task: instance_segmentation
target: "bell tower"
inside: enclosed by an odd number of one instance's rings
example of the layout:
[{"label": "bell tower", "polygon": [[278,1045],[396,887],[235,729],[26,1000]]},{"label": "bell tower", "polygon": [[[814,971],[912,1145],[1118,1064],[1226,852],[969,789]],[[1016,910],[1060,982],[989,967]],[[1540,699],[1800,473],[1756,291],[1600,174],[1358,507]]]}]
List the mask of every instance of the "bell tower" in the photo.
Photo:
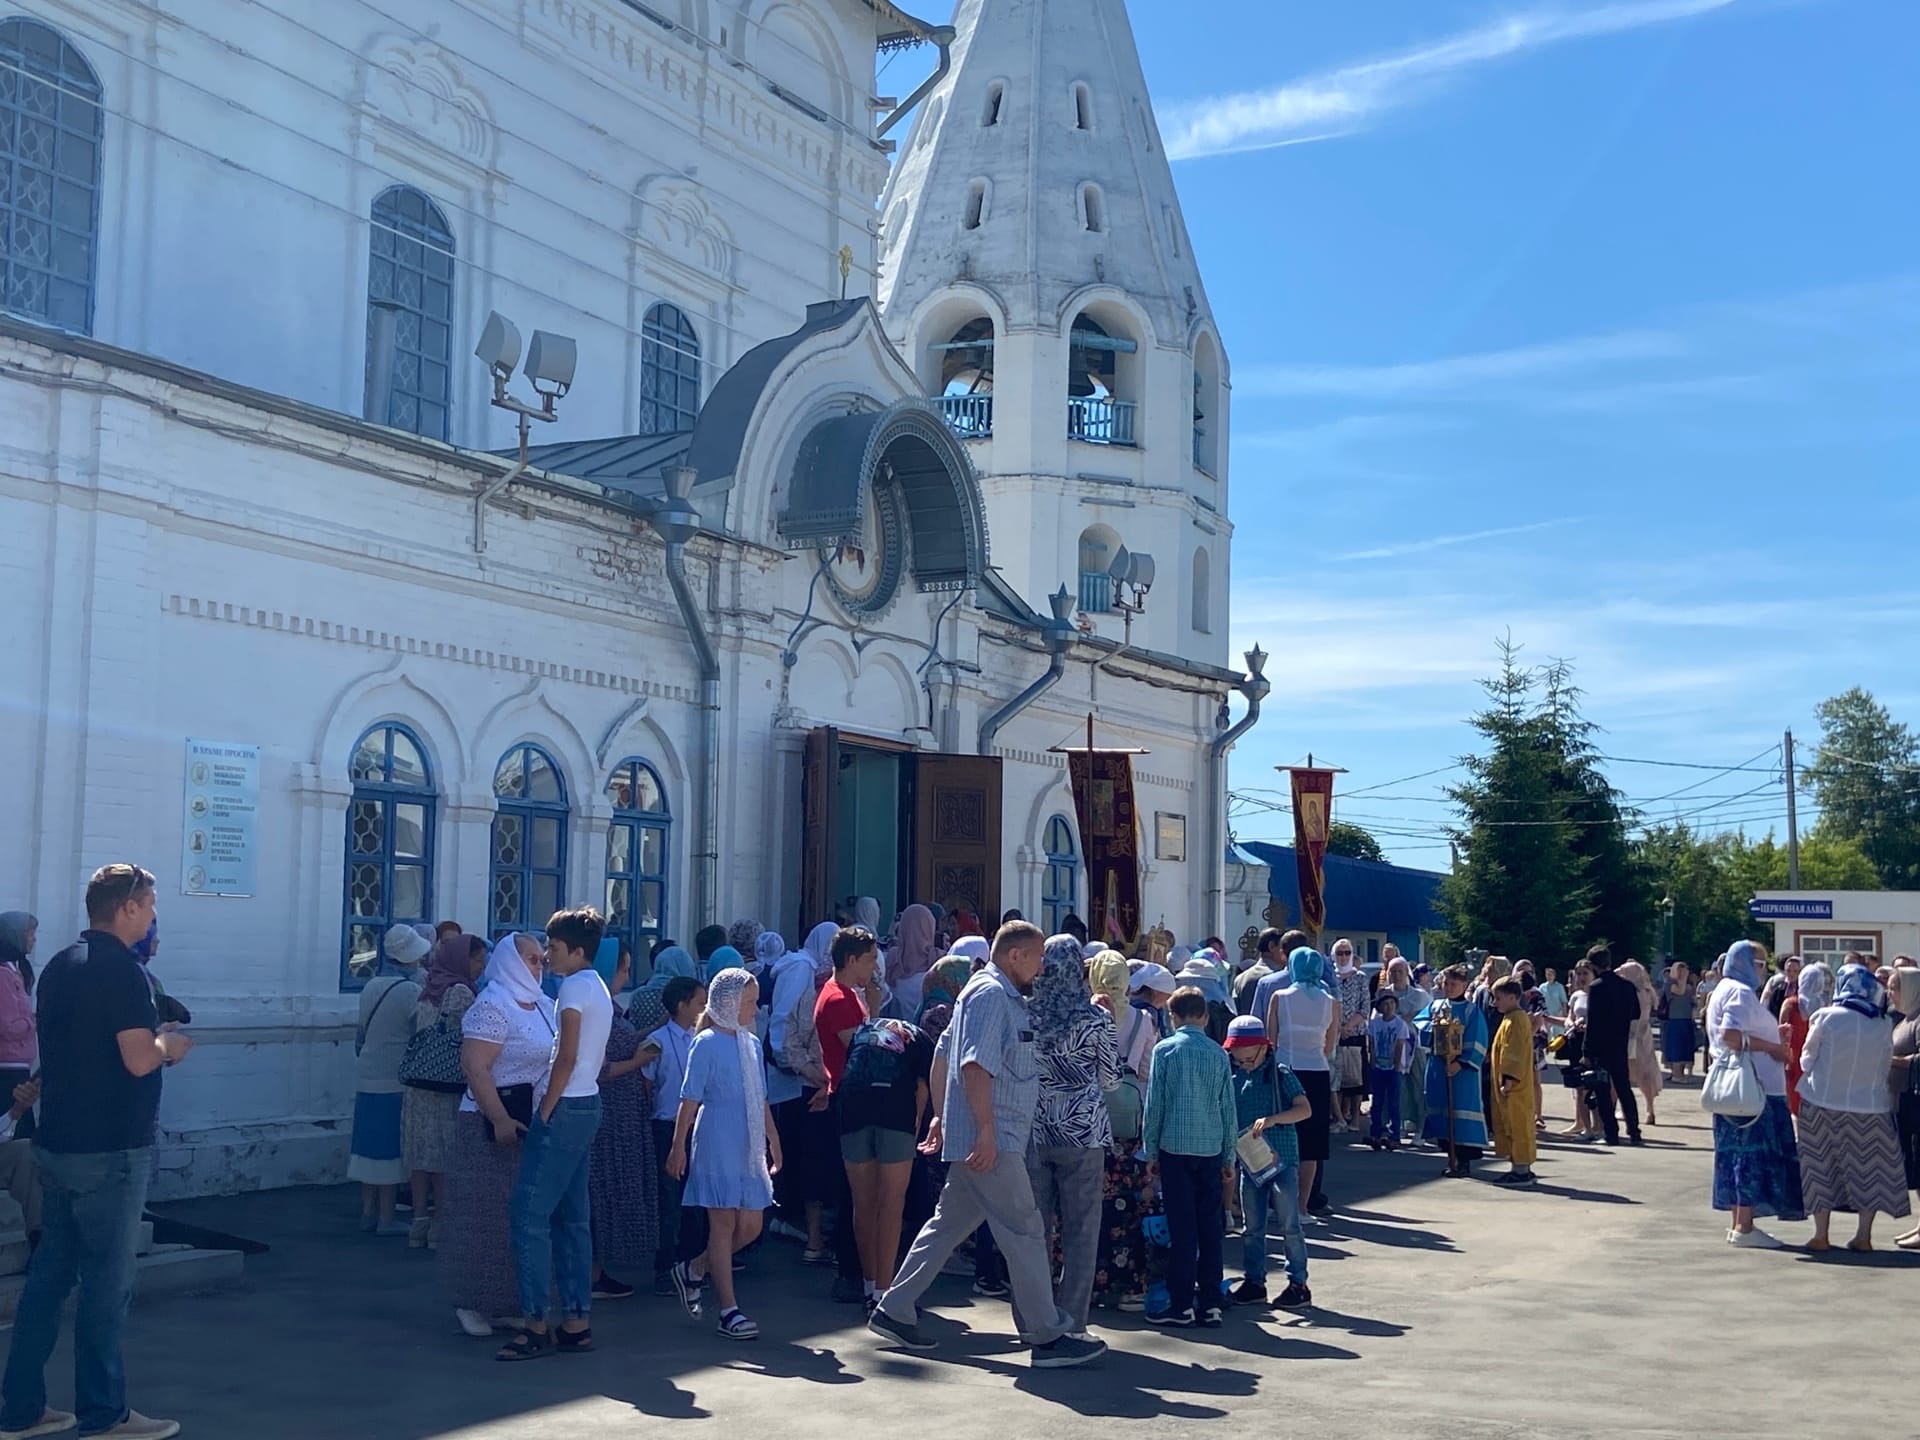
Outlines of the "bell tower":
[{"label": "bell tower", "polygon": [[1079,607],[1105,636],[1122,632],[1112,568],[1121,549],[1153,556],[1154,586],[1132,633],[1135,645],[1223,665],[1230,529],[1227,519],[1229,376],[1122,0],[959,0],[951,73],[923,102],[883,201],[879,297],[887,329],[970,452],[983,483],[997,565],[1035,609],[1063,582],[1078,589]]}]

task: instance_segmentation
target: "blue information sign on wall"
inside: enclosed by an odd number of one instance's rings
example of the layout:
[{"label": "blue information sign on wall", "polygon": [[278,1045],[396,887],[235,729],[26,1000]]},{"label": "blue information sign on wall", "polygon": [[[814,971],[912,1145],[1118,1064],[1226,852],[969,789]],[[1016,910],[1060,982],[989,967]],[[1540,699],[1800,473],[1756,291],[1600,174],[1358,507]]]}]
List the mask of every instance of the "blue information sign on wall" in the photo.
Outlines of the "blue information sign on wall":
[{"label": "blue information sign on wall", "polygon": [[1752,918],[1768,920],[1831,920],[1833,916],[1833,901],[1821,899],[1754,898],[1749,903],[1749,911]]},{"label": "blue information sign on wall", "polygon": [[252,896],[255,892],[260,753],[258,745],[190,739],[186,743],[186,775],[182,847],[182,892],[191,895]]}]

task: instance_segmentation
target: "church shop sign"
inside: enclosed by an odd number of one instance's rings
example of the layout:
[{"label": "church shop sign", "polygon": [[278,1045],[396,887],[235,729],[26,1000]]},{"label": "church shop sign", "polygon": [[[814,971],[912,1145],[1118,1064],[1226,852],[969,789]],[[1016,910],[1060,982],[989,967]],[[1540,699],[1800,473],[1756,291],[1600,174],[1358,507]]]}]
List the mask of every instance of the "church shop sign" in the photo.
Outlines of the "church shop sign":
[{"label": "church shop sign", "polygon": [[245,897],[255,894],[259,787],[259,746],[188,739],[186,745],[181,884],[182,894]]},{"label": "church shop sign", "polygon": [[1814,920],[1829,921],[1833,919],[1833,902],[1829,899],[1805,899],[1755,898],[1749,902],[1749,913],[1754,919],[1769,920]]}]

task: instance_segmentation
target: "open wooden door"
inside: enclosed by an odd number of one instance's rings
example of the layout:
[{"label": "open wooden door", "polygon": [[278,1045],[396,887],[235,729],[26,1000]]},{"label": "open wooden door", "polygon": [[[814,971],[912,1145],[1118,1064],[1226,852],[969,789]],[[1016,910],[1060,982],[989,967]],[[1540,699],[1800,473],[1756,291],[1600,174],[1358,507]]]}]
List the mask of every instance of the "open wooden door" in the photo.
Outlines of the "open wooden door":
[{"label": "open wooden door", "polygon": [[1002,762],[999,758],[922,754],[916,760],[914,811],[915,859],[913,897],[923,903],[936,902],[951,910],[961,904],[976,910],[990,935],[1001,913]]},{"label": "open wooden door", "polygon": [[832,727],[822,727],[809,732],[804,748],[801,910],[793,933],[804,937],[814,925],[833,916],[832,886],[836,858],[839,731]]}]

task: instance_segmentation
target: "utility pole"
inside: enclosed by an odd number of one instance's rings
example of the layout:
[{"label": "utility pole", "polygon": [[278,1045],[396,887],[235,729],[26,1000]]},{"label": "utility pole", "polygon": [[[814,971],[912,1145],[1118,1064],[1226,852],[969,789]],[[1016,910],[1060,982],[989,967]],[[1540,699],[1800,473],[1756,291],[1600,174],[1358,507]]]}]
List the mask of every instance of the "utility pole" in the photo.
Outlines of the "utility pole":
[{"label": "utility pole", "polygon": [[1785,732],[1784,744],[1785,779],[1787,789],[1788,857],[1788,873],[1787,888],[1792,891],[1800,889],[1799,840],[1797,826],[1796,783],[1793,736],[1790,729]]}]

